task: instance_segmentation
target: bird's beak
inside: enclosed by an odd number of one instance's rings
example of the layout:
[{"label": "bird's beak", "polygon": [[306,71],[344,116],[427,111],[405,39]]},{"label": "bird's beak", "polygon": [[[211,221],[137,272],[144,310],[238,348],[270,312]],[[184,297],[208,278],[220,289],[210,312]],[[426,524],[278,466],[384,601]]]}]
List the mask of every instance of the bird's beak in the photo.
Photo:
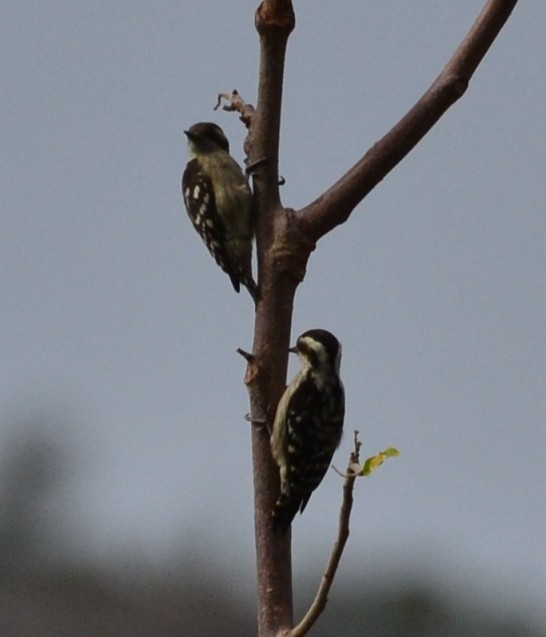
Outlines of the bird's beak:
[{"label": "bird's beak", "polygon": [[288,349],[289,353],[293,353],[297,354],[298,352],[297,347],[295,346]]}]

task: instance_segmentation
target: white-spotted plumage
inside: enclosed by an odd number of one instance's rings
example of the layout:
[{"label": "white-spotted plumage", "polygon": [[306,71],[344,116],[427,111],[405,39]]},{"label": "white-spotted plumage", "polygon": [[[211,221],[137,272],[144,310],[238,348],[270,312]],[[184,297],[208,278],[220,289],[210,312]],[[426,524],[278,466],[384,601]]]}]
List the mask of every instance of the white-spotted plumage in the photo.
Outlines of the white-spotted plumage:
[{"label": "white-spotted plumage", "polygon": [[257,287],[252,275],[252,244],[255,228],[253,196],[242,169],[229,153],[229,143],[221,128],[212,123],[197,123],[184,133],[188,138],[190,158],[182,177],[182,194],[188,214],[194,226],[217,263],[229,276],[235,290],[239,292],[241,283],[247,288],[256,302],[258,294]]},{"label": "white-spotted plumage", "polygon": [[330,465],[333,454],[341,439],[345,409],[344,390],[339,374],[341,355],[341,345],[334,335],[324,329],[312,329],[300,335],[293,350],[299,354],[302,367],[285,391],[278,404],[271,437],[272,456],[279,467],[280,481],[280,494],[272,513],[273,524],[281,533],[286,533],[298,511],[303,512],[313,491],[318,487]]}]

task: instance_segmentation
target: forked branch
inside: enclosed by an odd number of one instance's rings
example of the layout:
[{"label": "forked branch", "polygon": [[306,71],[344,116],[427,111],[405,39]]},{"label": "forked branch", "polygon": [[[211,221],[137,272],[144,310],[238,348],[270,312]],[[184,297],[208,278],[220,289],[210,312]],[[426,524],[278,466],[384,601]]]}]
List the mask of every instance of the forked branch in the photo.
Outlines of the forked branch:
[{"label": "forked branch", "polygon": [[[449,62],[429,89],[399,123],[366,153],[361,160],[315,201],[296,213],[283,207],[280,200],[278,166],[283,77],[287,40],[296,23],[291,0],[263,0],[256,12],[256,27],[260,37],[260,63],[258,97],[255,112],[245,111],[251,119],[245,150],[252,166],[253,189],[258,212],[256,234],[259,281],[261,297],[256,307],[254,340],[246,380],[250,396],[252,422],[263,422],[265,413],[269,424],[284,388],[295,291],[304,273],[307,260],[317,240],[338,225],[345,222],[358,204],[415,146],[453,103],[463,95],[474,72],[515,7],[517,0],[488,0],[479,17]],[[261,637],[277,637],[281,634],[301,637],[309,630],[323,609],[349,533],[348,521],[352,505],[352,491],[355,477],[346,478],[338,537],[316,598],[306,616],[296,628],[292,629],[292,593],[290,536],[279,537],[272,533],[271,512],[278,495],[278,470],[271,456],[267,427],[252,427],[258,593],[258,632]],[[232,99],[233,109],[243,114],[241,101]]]}]

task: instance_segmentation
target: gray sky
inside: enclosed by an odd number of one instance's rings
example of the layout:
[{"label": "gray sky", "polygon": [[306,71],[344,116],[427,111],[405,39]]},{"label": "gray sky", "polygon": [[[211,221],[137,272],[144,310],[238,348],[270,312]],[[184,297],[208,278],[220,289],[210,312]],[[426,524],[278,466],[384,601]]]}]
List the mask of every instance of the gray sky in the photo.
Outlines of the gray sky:
[{"label": "gray sky", "polygon": [[[148,2],[29,2],[5,2],[0,10],[1,257],[0,441],[14,440],[25,422],[37,419],[71,456],[71,479],[51,507],[63,522],[56,530],[60,553],[82,544],[91,560],[139,549],[154,563],[196,533],[229,544],[222,559],[240,562],[249,574],[254,560],[247,397],[242,381],[245,365],[234,349],[251,347],[253,318],[250,296],[234,294],[228,278],[217,269],[186,218],[180,195],[180,175],[187,158],[183,129],[200,120],[216,120],[231,138],[234,155],[241,161],[244,130],[234,115],[212,111],[218,92],[236,88],[250,101],[256,100],[257,40],[253,25],[254,3]],[[544,167],[546,88],[544,80],[546,4],[522,2],[474,77],[469,90],[416,149],[356,210],[349,222],[319,243],[297,297],[293,335],[317,325],[334,331],[344,345],[342,370],[347,392],[346,434],[335,463],[345,464],[354,428],[360,429],[367,456],[393,444],[403,453],[358,487],[344,577],[357,570],[378,578],[389,563],[403,570],[428,565],[469,590],[482,583],[502,594],[515,594],[531,607],[539,604],[546,589],[545,425],[546,415],[546,232]],[[324,190],[398,120],[433,80],[481,8],[482,1],[400,3],[379,1],[357,3],[341,0],[335,3],[296,2],[298,24],[288,47],[281,153],[284,204],[298,209]],[[295,569],[307,568],[312,558],[318,575],[333,537],[342,483],[331,472],[294,526]]]}]

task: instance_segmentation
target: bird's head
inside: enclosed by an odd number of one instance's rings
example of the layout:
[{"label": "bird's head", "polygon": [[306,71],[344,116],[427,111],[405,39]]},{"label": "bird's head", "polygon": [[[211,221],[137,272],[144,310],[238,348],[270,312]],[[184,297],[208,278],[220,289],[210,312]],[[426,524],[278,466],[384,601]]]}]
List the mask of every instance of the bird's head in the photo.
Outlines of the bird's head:
[{"label": "bird's head", "polygon": [[229,142],[222,129],[214,123],[208,122],[201,122],[193,125],[183,133],[187,136],[190,152],[199,154],[217,151],[220,149],[229,153]]},{"label": "bird's head", "polygon": [[337,375],[340,367],[342,346],[338,339],[329,331],[322,329],[312,329],[305,332],[299,336],[294,347],[289,350],[290,352],[297,353],[304,364],[318,371],[319,370],[332,369]]}]

